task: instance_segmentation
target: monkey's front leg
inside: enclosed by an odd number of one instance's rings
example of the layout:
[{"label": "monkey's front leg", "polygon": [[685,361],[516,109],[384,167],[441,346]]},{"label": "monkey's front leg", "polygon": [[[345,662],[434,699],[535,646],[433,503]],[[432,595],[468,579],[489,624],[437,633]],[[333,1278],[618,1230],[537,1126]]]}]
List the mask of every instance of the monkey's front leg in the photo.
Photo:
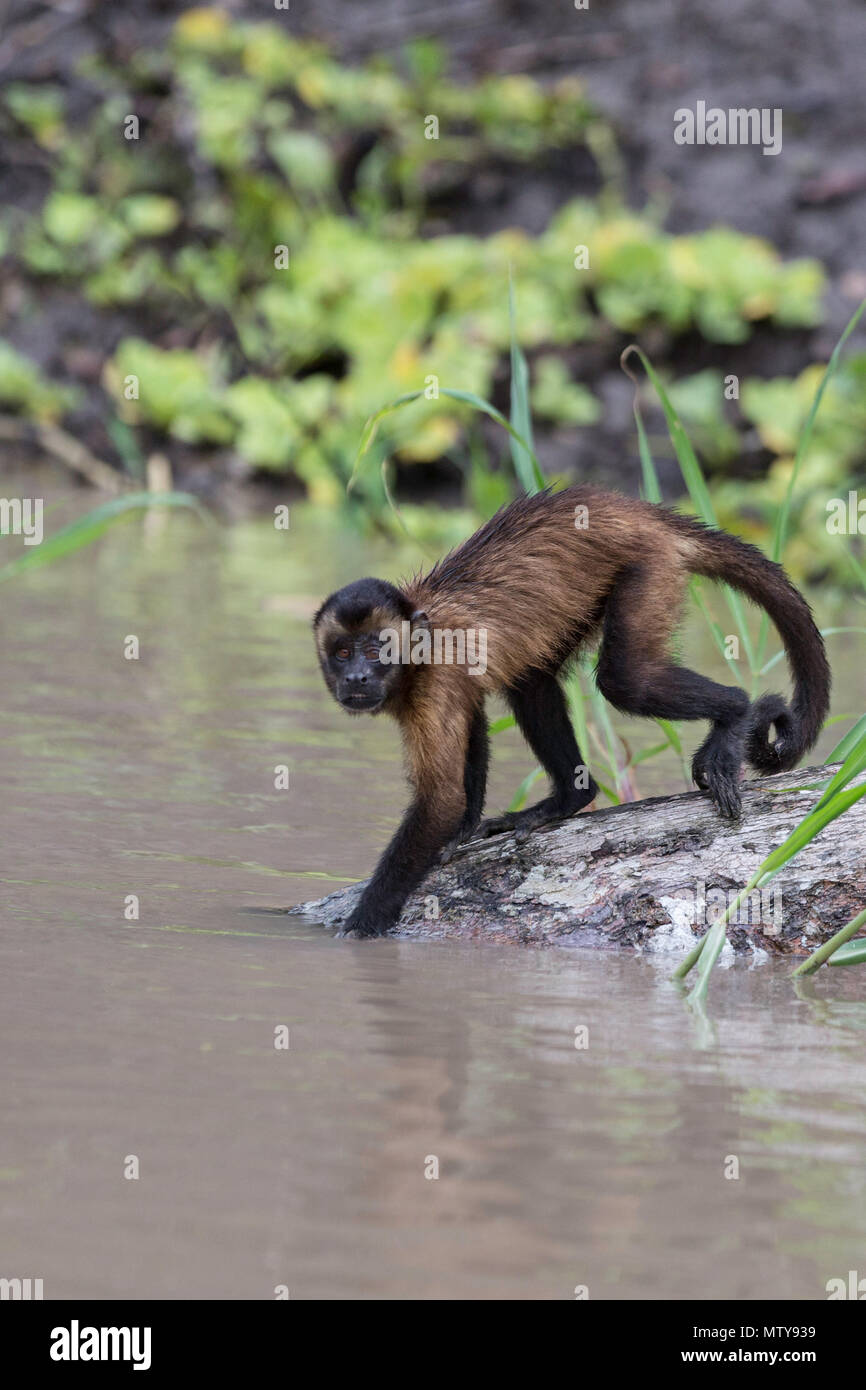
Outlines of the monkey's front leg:
[{"label": "monkey's front leg", "polygon": [[409,808],[396,834],[381,859],[356,908],[337,935],[343,936],[366,937],[382,935],[396,924],[406,900],[436,861],[443,847],[456,832],[463,810],[462,798],[450,806],[417,800]]}]

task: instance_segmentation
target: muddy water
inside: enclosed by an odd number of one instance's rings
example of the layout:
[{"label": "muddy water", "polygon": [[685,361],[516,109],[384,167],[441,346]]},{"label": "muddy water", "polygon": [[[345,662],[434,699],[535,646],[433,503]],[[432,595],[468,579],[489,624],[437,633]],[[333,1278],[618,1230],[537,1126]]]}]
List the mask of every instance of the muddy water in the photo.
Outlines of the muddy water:
[{"label": "muddy water", "polygon": [[[569,1298],[584,1284],[592,1297],[823,1297],[827,1279],[866,1269],[863,1074],[866,1008],[862,973],[838,971],[796,994],[783,968],[736,966],[715,979],[707,1019],[690,1016],[658,960],[477,946],[334,942],[321,929],[250,909],[280,908],[362,875],[392,829],[404,795],[392,730],[380,721],[348,720],[322,696],[305,624],[316,597],[377,564],[376,548],[301,511],[288,537],[249,521],[215,536],[191,518],[155,518],[116,529],[90,550],[2,589],[2,897],[0,901],[0,1276],[42,1278],[46,1297],[272,1298],[281,1284],[296,1298],[436,1297]],[[491,804],[503,802],[530,764],[518,742],[499,743]],[[139,638],[139,660],[123,658],[128,636]],[[273,787],[278,766],[289,767],[289,790]],[[675,768],[652,773],[676,786]],[[52,526],[73,507],[61,498]]]}]

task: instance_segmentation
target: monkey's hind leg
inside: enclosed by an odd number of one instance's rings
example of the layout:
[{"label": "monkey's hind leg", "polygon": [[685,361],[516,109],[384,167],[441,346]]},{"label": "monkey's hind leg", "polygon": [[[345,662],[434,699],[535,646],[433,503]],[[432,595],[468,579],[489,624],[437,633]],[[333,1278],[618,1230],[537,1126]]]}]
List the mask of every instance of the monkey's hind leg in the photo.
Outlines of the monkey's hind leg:
[{"label": "monkey's hind leg", "polygon": [[595,676],[600,691],[617,708],[628,713],[668,719],[711,719],[712,729],[693,757],[692,774],[697,785],[709,792],[719,812],[728,817],[736,817],[741,811],[740,777],[750,704],[747,693],[739,687],[727,687],[671,662],[667,648],[679,610],[679,575],[659,573],[658,569],[640,566],[629,570],[615,585],[606,608],[603,640]]},{"label": "monkey's hind leg", "polygon": [[590,775],[575,738],[564,696],[553,673],[539,670],[530,673],[505,693],[521,732],[551,779],[552,795],[537,804],[520,812],[509,812],[484,822],[479,831],[483,837],[508,831],[515,832],[519,839],[525,839],[532,830],[543,824],[569,817],[586,807],[597,795],[598,787]]}]

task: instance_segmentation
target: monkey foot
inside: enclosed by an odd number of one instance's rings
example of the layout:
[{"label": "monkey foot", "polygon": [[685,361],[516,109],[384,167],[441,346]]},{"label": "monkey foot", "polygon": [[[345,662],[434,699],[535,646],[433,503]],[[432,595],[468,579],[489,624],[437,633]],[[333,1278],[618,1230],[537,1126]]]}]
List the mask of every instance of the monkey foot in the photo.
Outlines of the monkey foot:
[{"label": "monkey foot", "polygon": [[477,823],[470,826],[461,827],[458,832],[443,848],[440,853],[438,862],[443,865],[449,863],[458,849],[480,833]]},{"label": "monkey foot", "polygon": [[581,811],[597,795],[597,788],[593,785],[571,804],[563,806],[549,798],[525,810],[517,812],[507,812],[497,817],[490,818],[482,823],[477,833],[479,837],[488,838],[503,833],[512,833],[518,844],[523,843],[534,830],[542,826],[564,820]]}]

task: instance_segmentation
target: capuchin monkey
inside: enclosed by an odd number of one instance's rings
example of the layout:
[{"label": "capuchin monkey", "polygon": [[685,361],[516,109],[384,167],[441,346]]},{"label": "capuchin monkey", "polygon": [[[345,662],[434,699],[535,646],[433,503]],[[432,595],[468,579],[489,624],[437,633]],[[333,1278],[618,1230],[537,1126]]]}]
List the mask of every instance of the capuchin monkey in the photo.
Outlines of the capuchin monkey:
[{"label": "capuchin monkey", "polygon": [[[600,635],[596,679],[599,690],[620,712],[672,720],[706,719],[712,727],[693,758],[692,776],[724,816],[737,817],[742,806],[738,779],[744,758],[762,774],[790,770],[815,742],[829,707],[830,674],[823,643],[806,602],[781,569],[752,545],[666,508],[583,486],[521,498],[507,506],[429,572],[398,587],[374,578],[360,579],[328,597],[313,623],[322,676],[338,703],[351,714],[388,712],[400,723],[414,798],[342,934],[367,937],[384,933],[396,923],[406,899],[437,860],[480,830],[489,757],[485,695],[502,692],[526,740],[551,779],[551,794],[534,807],[484,822],[480,835],[516,830],[521,838],[541,824],[571,816],[591,803],[598,793],[575,737],[557,676],[566,662]],[[725,582],[765,609],[783,640],[795,690],[790,707],[779,695],[764,695],[752,704],[742,688],[723,685],[675,663],[671,644],[691,574]]]}]

